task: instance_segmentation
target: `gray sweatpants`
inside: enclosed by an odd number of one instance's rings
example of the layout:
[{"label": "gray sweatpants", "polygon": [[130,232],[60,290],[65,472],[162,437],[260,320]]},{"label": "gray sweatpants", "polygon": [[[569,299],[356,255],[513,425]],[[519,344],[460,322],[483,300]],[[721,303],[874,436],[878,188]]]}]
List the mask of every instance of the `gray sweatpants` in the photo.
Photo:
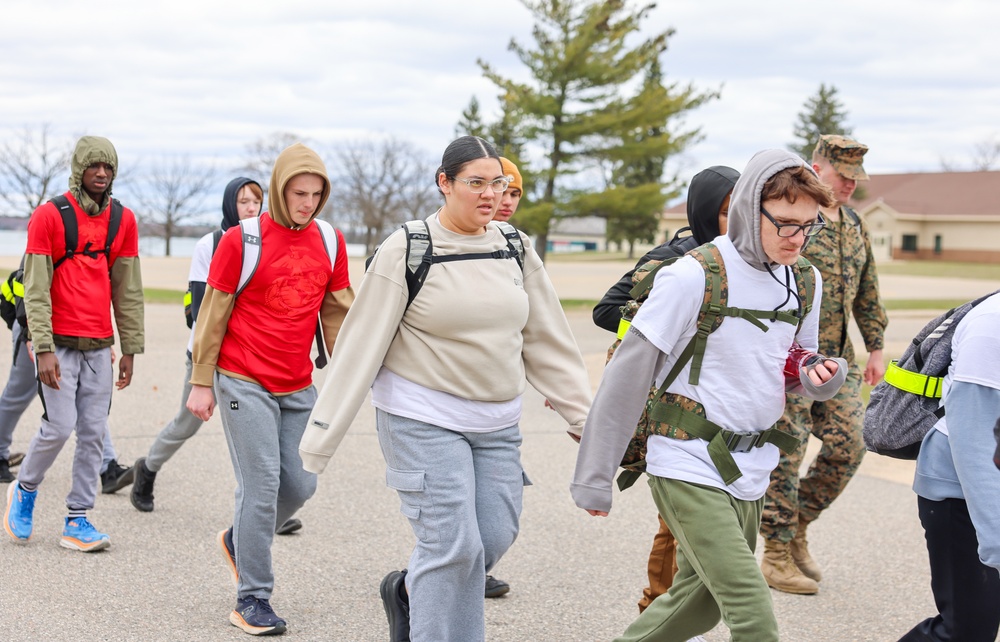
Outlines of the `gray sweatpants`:
[{"label": "gray sweatpants", "polygon": [[59,361],[61,377],[59,390],[42,385],[40,391],[44,412],[40,428],[31,441],[18,475],[19,481],[36,486],[40,485],[49,469],[72,433],[76,431],[76,444],[72,474],[72,487],[65,503],[70,510],[89,510],[93,508],[99,483],[104,436],[106,432],[113,385],[110,348],[85,351],[56,346],[55,353]]},{"label": "gray sweatpants", "polygon": [[274,583],[272,566],[271,547],[276,527],[292,517],[316,491],[317,476],[304,470],[298,448],[317,395],[314,386],[289,395],[275,396],[259,385],[215,373],[215,394],[236,477],[235,505],[233,538],[239,579],[237,593],[239,598],[254,596],[261,599],[270,599]]},{"label": "gray sweatpants", "polygon": [[386,482],[400,496],[402,513],[408,518],[417,540],[409,561],[406,579],[410,608],[410,641],[417,642],[456,640],[472,642],[485,640],[483,585],[487,574],[514,542],[518,533],[524,486],[529,484],[520,462],[521,434],[517,425],[491,432],[458,432],[377,410],[377,427],[380,446],[387,465]]},{"label": "gray sweatpants", "polygon": [[190,381],[192,370],[192,359],[189,352],[186,358],[186,372],[180,407],[177,414],[160,432],[151,446],[145,462],[146,467],[153,472],[159,471],[164,463],[172,457],[188,439],[192,437],[204,423],[187,409],[186,404],[192,388]]},{"label": "gray sweatpants", "polygon": [[[24,342],[16,340],[21,331],[21,327],[15,319],[12,328],[12,349],[13,357],[7,383],[0,397],[0,460],[9,458],[9,450],[13,437],[13,433],[22,415],[38,393],[38,384],[35,367]],[[101,470],[102,474],[111,461],[117,459],[108,427],[104,438],[103,457]]]}]

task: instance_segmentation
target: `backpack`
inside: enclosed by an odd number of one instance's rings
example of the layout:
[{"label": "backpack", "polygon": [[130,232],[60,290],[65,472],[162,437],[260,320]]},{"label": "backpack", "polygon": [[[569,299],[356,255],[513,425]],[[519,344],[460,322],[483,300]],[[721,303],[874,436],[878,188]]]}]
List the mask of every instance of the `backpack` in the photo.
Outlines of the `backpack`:
[{"label": "backpack", "polygon": [[[120,227],[124,206],[116,199],[112,199],[108,231],[105,246],[102,250],[93,250],[89,241],[82,250],[77,248],[79,241],[76,214],[67,197],[63,194],[52,198],[49,202],[56,206],[63,221],[66,253],[53,263],[53,270],[57,269],[67,260],[72,259],[80,253],[94,259],[102,253],[109,260],[111,247]],[[8,276],[0,285],[0,315],[7,324],[8,329],[12,329],[15,319],[22,328],[17,340],[26,342],[28,327],[23,299],[24,295],[24,259],[23,255],[19,267]],[[14,352],[14,363],[16,364],[17,351]]]},{"label": "backpack", "polygon": [[[432,264],[464,260],[491,259],[515,259],[519,267],[523,272],[523,260],[524,248],[520,233],[509,223],[502,221],[495,221],[507,243],[507,249],[490,252],[458,254],[454,255],[433,255],[433,246],[428,226],[425,220],[420,219],[404,222],[401,227],[406,231],[406,273],[405,277],[408,293],[406,308],[412,303],[422,286]],[[375,255],[374,253],[366,259],[365,266],[367,271]]]},{"label": "backpack", "polygon": [[[192,301],[193,297],[190,285],[183,295],[183,306],[185,319],[187,327],[191,329],[194,323]],[[213,242],[212,255],[213,257],[223,234],[223,230],[219,229],[213,232]]]},{"label": "backpack", "polygon": [[943,380],[951,362],[953,335],[958,324],[965,315],[981,302],[1000,291],[998,290],[950,310],[934,319],[918,332],[899,359],[890,362],[883,380],[872,389],[864,417],[863,436],[867,450],[898,459],[916,459],[924,437],[946,412],[941,401]]},{"label": "backpack", "polygon": [[[786,322],[800,327],[805,316],[811,311],[815,288],[815,275],[808,260],[801,256],[792,268],[798,295],[804,305],[801,316],[792,311],[749,310],[727,306],[728,286],[724,261],[717,247],[709,242],[686,253],[699,261],[705,272],[705,296],[696,321],[699,329],[684,349],[659,388],[651,386],[647,402],[620,465],[624,469],[616,481],[621,491],[634,484],[644,470],[648,436],[653,434],[682,439],[702,438],[709,442],[709,453],[725,483],[730,484],[742,475],[729,453],[742,452],[771,442],[785,453],[798,447],[798,439],[773,427],[759,432],[741,433],[725,430],[708,421],[703,408],[698,402],[667,391],[686,364],[691,361],[689,383],[697,386],[708,336],[720,327],[726,317],[741,317],[763,331],[769,330],[760,319]],[[607,352],[609,362],[639,308],[649,295],[657,272],[664,266],[672,264],[681,257],[673,257],[662,261],[650,261],[636,269],[632,278],[635,285],[629,294],[634,298],[623,307],[623,318],[627,316],[627,323]]]}]

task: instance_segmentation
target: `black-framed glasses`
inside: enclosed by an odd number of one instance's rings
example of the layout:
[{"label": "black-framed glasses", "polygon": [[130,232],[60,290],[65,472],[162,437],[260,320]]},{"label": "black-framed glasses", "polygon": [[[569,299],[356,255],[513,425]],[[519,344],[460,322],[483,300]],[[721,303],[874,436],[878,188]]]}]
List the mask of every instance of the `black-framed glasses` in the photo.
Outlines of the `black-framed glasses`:
[{"label": "black-framed glasses", "polygon": [[480,178],[474,178],[468,179],[457,177],[454,179],[462,182],[467,185],[470,191],[475,194],[483,193],[487,188],[487,186],[491,187],[495,193],[503,193],[506,189],[511,181],[506,177],[497,178],[491,181]]},{"label": "black-framed glasses", "polygon": [[760,211],[776,228],[778,237],[788,238],[793,237],[801,230],[805,237],[812,237],[819,233],[825,226],[826,222],[821,213],[817,211],[817,220],[812,223],[803,225],[795,224],[784,224],[778,223],[772,215],[761,205]]}]

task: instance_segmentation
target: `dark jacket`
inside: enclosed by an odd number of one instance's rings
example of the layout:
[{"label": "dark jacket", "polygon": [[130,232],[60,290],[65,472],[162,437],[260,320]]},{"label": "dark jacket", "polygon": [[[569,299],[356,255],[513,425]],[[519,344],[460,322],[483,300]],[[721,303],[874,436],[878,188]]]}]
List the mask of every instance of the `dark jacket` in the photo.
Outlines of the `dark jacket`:
[{"label": "dark jacket", "polygon": [[[713,166],[700,172],[692,179],[688,193],[687,208],[688,227],[680,229],[669,242],[659,245],[643,256],[617,283],[612,286],[593,310],[593,319],[596,325],[611,332],[617,332],[621,316],[621,308],[631,299],[630,292],[633,286],[632,276],[636,269],[652,259],[661,261],[681,255],[711,240],[720,234],[718,218],[720,208],[724,200],[730,193],[739,177],[739,171],[723,166]],[[686,236],[680,236],[686,232],[691,232]]]}]

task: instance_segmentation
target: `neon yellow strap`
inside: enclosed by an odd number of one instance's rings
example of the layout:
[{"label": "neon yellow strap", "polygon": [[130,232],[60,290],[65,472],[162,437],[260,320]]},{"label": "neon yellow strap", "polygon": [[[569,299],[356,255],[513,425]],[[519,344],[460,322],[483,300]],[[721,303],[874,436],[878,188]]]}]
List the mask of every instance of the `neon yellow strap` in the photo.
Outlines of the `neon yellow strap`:
[{"label": "neon yellow strap", "polygon": [[942,388],[943,378],[925,375],[907,370],[897,365],[897,360],[891,360],[884,376],[886,383],[904,391],[930,398],[940,398],[942,394]]},{"label": "neon yellow strap", "polygon": [[629,320],[622,318],[619,323],[617,334],[617,339],[622,340],[627,332],[631,324]]},{"label": "neon yellow strap", "polygon": [[186,291],[183,297],[183,305],[186,306],[190,306],[192,302],[192,294],[190,291]]},{"label": "neon yellow strap", "polygon": [[3,281],[0,285],[0,289],[4,298],[14,304],[14,297],[24,298],[24,287],[21,282],[12,279],[11,281],[13,288],[9,286],[7,281]]}]

